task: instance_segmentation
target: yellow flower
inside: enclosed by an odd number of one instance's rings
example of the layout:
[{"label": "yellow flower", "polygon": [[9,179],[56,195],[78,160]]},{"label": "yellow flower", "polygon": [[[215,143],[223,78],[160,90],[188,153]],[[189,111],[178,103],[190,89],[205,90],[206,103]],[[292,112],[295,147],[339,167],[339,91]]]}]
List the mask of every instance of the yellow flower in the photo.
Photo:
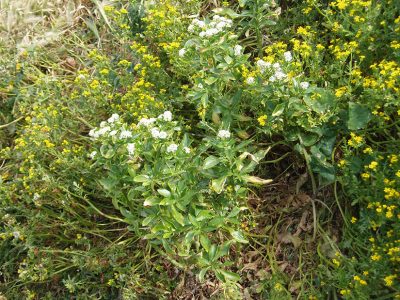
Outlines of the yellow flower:
[{"label": "yellow flower", "polygon": [[306,36],[310,35],[310,32],[306,29],[309,29],[309,27],[303,28],[305,27],[300,26],[299,28],[298,26],[297,32],[298,34]]},{"label": "yellow flower", "polygon": [[345,296],[350,294],[350,290],[348,289],[342,289],[340,292],[341,295]]},{"label": "yellow flower", "polygon": [[336,4],[337,8],[341,10],[345,9],[348,5],[348,3],[344,0],[338,0]]},{"label": "yellow flower", "polygon": [[347,90],[347,87],[341,87],[335,90],[335,96],[339,98],[345,94]]},{"label": "yellow flower", "polygon": [[357,219],[357,218],[353,216],[351,219],[351,223],[354,223],[352,224],[356,223]]},{"label": "yellow flower", "polygon": [[379,261],[381,258],[381,256],[375,253],[375,254],[372,255],[371,258],[373,261]]},{"label": "yellow flower", "polygon": [[395,275],[388,275],[390,276],[386,276],[384,279],[385,283],[385,285],[390,287],[391,285],[392,287],[393,281],[397,276]]},{"label": "yellow flower", "polygon": [[283,287],[282,284],[278,283],[276,283],[274,287],[275,290],[278,291],[278,292],[283,291]]},{"label": "yellow flower", "polygon": [[375,161],[372,161],[368,166],[369,169],[376,170],[376,168],[378,165],[379,164]]},{"label": "yellow flower", "polygon": [[370,147],[368,147],[364,149],[363,152],[363,153],[368,154],[372,154],[373,152],[372,148]]},{"label": "yellow flower", "polygon": [[340,261],[339,261],[335,258],[333,258],[332,261],[336,267],[339,267],[340,265]]},{"label": "yellow flower", "polygon": [[364,180],[366,180],[370,178],[370,174],[368,173],[362,173],[361,176]]},{"label": "yellow flower", "polygon": [[258,122],[261,126],[265,126],[266,125],[267,115],[263,115],[259,117],[258,118],[257,120]]}]

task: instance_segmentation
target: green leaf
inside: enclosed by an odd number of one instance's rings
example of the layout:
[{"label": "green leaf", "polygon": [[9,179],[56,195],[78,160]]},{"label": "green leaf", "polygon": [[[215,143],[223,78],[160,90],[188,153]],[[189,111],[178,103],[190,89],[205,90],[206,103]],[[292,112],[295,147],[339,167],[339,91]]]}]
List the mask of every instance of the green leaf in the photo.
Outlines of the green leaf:
[{"label": "green leaf", "polygon": [[233,60],[230,56],[228,56],[228,55],[224,57],[224,61],[225,60],[227,64],[231,64]]},{"label": "green leaf", "polygon": [[135,181],[133,182],[143,183],[148,182],[150,181],[150,177],[147,175],[139,175],[135,176],[133,180]]},{"label": "green leaf", "polygon": [[364,128],[370,120],[371,118],[371,114],[368,108],[362,105],[353,102],[349,102],[348,117],[348,129],[352,130],[356,130]]},{"label": "green leaf", "polygon": [[225,224],[225,218],[221,217],[217,217],[213,218],[210,222],[209,220],[208,225],[216,229],[217,228],[218,228]]},{"label": "green leaf", "polygon": [[149,216],[144,219],[143,218],[142,225],[142,226],[146,226],[150,223],[152,222],[155,217],[154,215],[150,216]]},{"label": "green leaf", "polygon": [[146,199],[145,200],[143,204],[144,207],[148,207],[153,206],[159,204],[159,199],[158,199],[155,197],[150,197]]},{"label": "green leaf", "polygon": [[205,83],[209,85],[213,84],[214,83],[219,79],[215,77],[209,77],[205,79]]},{"label": "green leaf", "polygon": [[171,195],[170,191],[169,191],[165,189],[159,189],[157,190],[159,194],[167,198],[171,196]]},{"label": "green leaf", "polygon": [[108,159],[113,157],[115,153],[115,151],[113,147],[109,145],[102,145],[100,148],[100,152],[103,157]]},{"label": "green leaf", "polygon": [[112,191],[115,186],[116,186],[117,182],[115,179],[111,178],[104,178],[99,180],[100,183],[103,187],[105,189],[108,191]]},{"label": "green leaf", "polygon": [[223,190],[225,183],[227,179],[226,175],[217,179],[213,179],[212,182],[212,188],[216,193],[220,194]]},{"label": "green leaf", "polygon": [[221,269],[217,270],[223,275],[226,281],[233,281],[235,282],[240,280],[241,279],[239,275],[235,273]]},{"label": "green leaf", "polygon": [[184,219],[183,215],[180,212],[179,213],[173,205],[171,208],[171,211],[172,215],[177,222],[183,226],[185,225]]},{"label": "green leaf", "polygon": [[203,282],[206,274],[209,268],[208,266],[207,268],[201,269],[201,271],[199,273],[198,278],[199,276],[199,281],[202,282]]},{"label": "green leaf", "polygon": [[207,236],[202,234],[201,236],[200,234],[200,243],[207,253],[209,253],[211,244],[211,242]]},{"label": "green leaf", "polygon": [[233,238],[237,241],[241,243],[249,243],[248,241],[240,231],[232,231],[231,234]]},{"label": "green leaf", "polygon": [[222,245],[218,246],[218,248],[217,253],[215,258],[216,260],[219,259],[219,258],[227,255],[229,251],[231,245],[231,241],[227,241]]},{"label": "green leaf", "polygon": [[[242,209],[238,207],[234,207],[227,217],[228,218],[236,217],[240,212]],[[243,210],[246,209],[248,209],[244,207]]]},{"label": "green leaf", "polygon": [[195,234],[195,232],[194,231],[190,231],[185,235],[184,242],[186,246],[190,246],[192,244]]},{"label": "green leaf", "polygon": [[212,244],[210,247],[208,254],[209,256],[210,261],[214,261],[215,256],[217,251],[217,249],[216,245]]},{"label": "green leaf", "polygon": [[299,135],[299,139],[301,144],[307,147],[314,145],[314,144],[318,141],[319,137],[317,134],[308,132],[301,132]]},{"label": "green leaf", "polygon": [[275,107],[275,108],[272,114],[273,117],[277,117],[281,115],[284,111],[285,107],[285,104],[283,103],[279,104]]},{"label": "green leaf", "polygon": [[203,167],[204,170],[209,169],[217,165],[220,161],[217,157],[210,155],[212,156],[207,157],[204,162]]}]

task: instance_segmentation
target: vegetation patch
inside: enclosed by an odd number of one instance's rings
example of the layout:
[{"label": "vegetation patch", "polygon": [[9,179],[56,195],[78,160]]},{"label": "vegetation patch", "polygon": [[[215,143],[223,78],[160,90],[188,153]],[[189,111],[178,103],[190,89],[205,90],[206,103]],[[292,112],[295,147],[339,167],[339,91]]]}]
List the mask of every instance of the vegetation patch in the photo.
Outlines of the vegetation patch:
[{"label": "vegetation patch", "polygon": [[400,247],[399,227],[400,173],[399,150],[400,6],[396,1],[297,1],[244,0],[234,1],[139,1],[133,0],[93,1],[0,1],[0,170],[0,299],[400,299],[399,263]]}]

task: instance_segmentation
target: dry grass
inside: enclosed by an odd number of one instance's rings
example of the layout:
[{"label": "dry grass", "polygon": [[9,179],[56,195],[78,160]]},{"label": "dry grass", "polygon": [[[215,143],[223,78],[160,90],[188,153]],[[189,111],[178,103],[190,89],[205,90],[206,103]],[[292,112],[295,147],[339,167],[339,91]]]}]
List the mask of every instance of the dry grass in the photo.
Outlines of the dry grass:
[{"label": "dry grass", "polygon": [[8,48],[16,48],[18,52],[24,49],[30,49],[38,47],[44,47],[50,43],[59,40],[64,32],[69,30],[77,24],[83,15],[88,12],[90,3],[76,0],[0,0],[0,42]]}]

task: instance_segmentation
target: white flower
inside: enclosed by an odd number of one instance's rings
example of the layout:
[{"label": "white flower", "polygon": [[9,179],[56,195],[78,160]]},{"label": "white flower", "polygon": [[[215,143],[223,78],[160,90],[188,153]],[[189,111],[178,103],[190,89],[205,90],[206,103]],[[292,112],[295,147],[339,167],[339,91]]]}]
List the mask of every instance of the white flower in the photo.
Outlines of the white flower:
[{"label": "white flower", "polygon": [[188,31],[192,33],[193,31],[194,33],[194,26],[192,23],[190,26],[189,24]]},{"label": "white flower", "polygon": [[275,63],[272,65],[275,70],[280,70],[281,68],[280,64],[279,63]]},{"label": "white flower", "polygon": [[160,132],[158,128],[152,128],[151,130],[151,134],[153,138],[159,138]]},{"label": "white flower", "polygon": [[175,144],[172,144],[167,147],[167,151],[168,153],[172,152],[176,152],[178,148],[179,147]]},{"label": "white flower", "polygon": [[263,73],[264,73],[266,69],[270,67],[271,65],[271,63],[267,62],[263,61],[265,60],[259,59],[256,63],[262,74]]},{"label": "white flower", "polygon": [[141,120],[139,121],[137,125],[139,126],[139,127],[143,125],[147,127],[156,121],[156,118],[151,118],[149,119],[145,118],[141,118]]},{"label": "white flower", "polygon": [[37,193],[34,193],[33,197],[33,201],[37,201],[41,196]]},{"label": "white flower", "polygon": [[219,31],[215,28],[209,28],[211,29],[207,29],[205,33],[206,38],[207,37],[210,37],[218,33]]},{"label": "white flower", "polygon": [[246,83],[249,85],[250,85],[254,84],[255,80],[254,77],[249,77],[246,79]]},{"label": "white flower", "polygon": [[94,138],[98,137],[98,135],[95,129],[91,129],[88,134],[89,136]]},{"label": "white flower", "polygon": [[198,88],[203,89],[203,86],[200,82],[197,86]]},{"label": "white flower", "polygon": [[167,138],[167,133],[163,131],[162,131],[160,132],[159,133],[158,138],[163,139]]},{"label": "white flower", "polygon": [[277,71],[276,71],[275,75],[276,79],[280,80],[286,78],[287,76],[286,74],[279,70]]},{"label": "white flower", "polygon": [[95,159],[93,158],[97,155],[97,151],[92,151],[94,152],[91,152],[89,156],[90,156],[91,159]]},{"label": "white flower", "polygon": [[191,151],[192,150],[188,147],[184,147],[184,149],[185,153],[189,154]]},{"label": "white flower", "polygon": [[103,121],[100,123],[100,127],[105,127],[107,124],[107,122]]},{"label": "white flower", "polygon": [[198,27],[203,28],[207,27],[206,26],[205,22],[203,21],[201,21],[197,19],[194,19],[198,22],[196,22]]},{"label": "white flower", "polygon": [[15,231],[12,233],[15,239],[19,239],[20,237],[20,232],[19,231]]},{"label": "white flower", "polygon": [[130,155],[132,155],[134,153],[135,149],[135,144],[133,143],[128,143],[127,146],[127,150]]},{"label": "white flower", "polygon": [[132,137],[132,133],[130,131],[126,130],[122,130],[120,134],[120,139],[127,138],[128,138]]},{"label": "white flower", "polygon": [[119,120],[119,115],[115,113],[108,119],[109,124],[110,123],[114,123],[114,122]]},{"label": "white flower", "polygon": [[227,130],[219,130],[217,136],[222,139],[229,138],[230,138],[230,132]]},{"label": "white flower", "polygon": [[105,134],[109,131],[111,130],[110,126],[106,126],[104,127],[99,130],[98,130],[97,134],[100,136]]},{"label": "white flower", "polygon": [[240,45],[235,45],[234,48],[234,55],[237,56],[241,55],[241,54],[243,47]]},{"label": "white flower", "polygon": [[284,54],[284,58],[286,62],[288,62],[292,61],[293,58],[291,53],[290,51],[286,51]]},{"label": "white flower", "polygon": [[164,120],[168,122],[172,121],[172,113],[170,111],[166,111],[161,115]]},{"label": "white flower", "polygon": [[116,130],[112,130],[109,134],[109,136],[115,136],[116,135],[118,131]]},{"label": "white flower", "polygon": [[300,86],[302,89],[307,89],[309,87],[309,83],[307,82],[302,82],[301,81]]},{"label": "white flower", "polygon": [[183,57],[185,55],[186,51],[183,47],[182,49],[180,49],[178,54],[179,54],[180,57]]},{"label": "white flower", "polygon": [[204,37],[206,33],[207,32],[203,31],[199,33],[200,38],[201,37]]},{"label": "white flower", "polygon": [[271,76],[269,79],[270,82],[275,82],[276,81],[276,77],[275,76]]}]

